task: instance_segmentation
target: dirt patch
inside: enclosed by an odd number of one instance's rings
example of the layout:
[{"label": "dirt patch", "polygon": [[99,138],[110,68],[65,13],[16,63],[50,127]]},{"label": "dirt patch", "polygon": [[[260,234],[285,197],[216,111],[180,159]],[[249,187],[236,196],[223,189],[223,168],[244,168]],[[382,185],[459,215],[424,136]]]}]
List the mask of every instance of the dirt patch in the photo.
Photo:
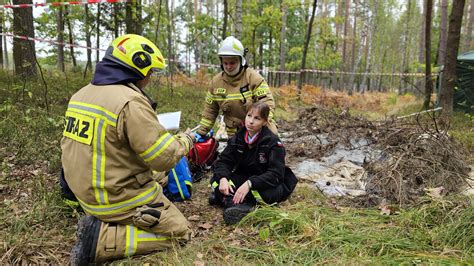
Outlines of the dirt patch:
[{"label": "dirt patch", "polygon": [[[299,117],[296,121],[279,123],[285,143],[288,155],[288,162],[293,165],[309,159],[318,160],[326,160],[336,153],[340,153],[342,147],[349,155],[351,151],[360,151],[363,145],[379,152],[373,153],[368,153],[355,163],[361,165],[366,172],[365,183],[366,197],[371,199],[378,198],[402,204],[408,204],[414,202],[432,188],[439,188],[444,195],[458,192],[461,187],[465,184],[468,177],[469,169],[467,159],[469,154],[459,143],[449,136],[446,129],[440,127],[436,119],[427,115],[402,119],[389,119],[382,121],[370,121],[364,118],[350,115],[348,111],[337,111],[319,107],[315,107],[299,111]],[[340,156],[337,160],[345,160],[347,156]]]}]

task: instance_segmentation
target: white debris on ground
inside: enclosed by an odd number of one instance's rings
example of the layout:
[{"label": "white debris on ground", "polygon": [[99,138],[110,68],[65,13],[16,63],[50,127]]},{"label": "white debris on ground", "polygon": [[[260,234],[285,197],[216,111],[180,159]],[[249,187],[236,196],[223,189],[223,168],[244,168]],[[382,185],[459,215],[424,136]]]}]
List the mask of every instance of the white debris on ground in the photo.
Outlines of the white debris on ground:
[{"label": "white debris on ground", "polygon": [[[311,182],[327,196],[360,196],[366,194],[365,185],[366,173],[363,167],[364,163],[371,159],[380,157],[381,152],[370,147],[370,142],[366,139],[362,138],[350,140],[350,148],[338,143],[330,154],[317,160],[312,159],[304,161],[290,167],[292,168],[296,176],[303,180]],[[328,144],[327,137],[323,133],[313,137],[318,140],[323,145]],[[293,140],[283,138],[283,142]]]},{"label": "white debris on ground", "polygon": [[465,188],[461,193],[467,196],[471,196],[474,197],[474,165],[471,165],[470,168],[471,170],[469,174],[469,178],[465,180],[467,181],[467,184]]}]

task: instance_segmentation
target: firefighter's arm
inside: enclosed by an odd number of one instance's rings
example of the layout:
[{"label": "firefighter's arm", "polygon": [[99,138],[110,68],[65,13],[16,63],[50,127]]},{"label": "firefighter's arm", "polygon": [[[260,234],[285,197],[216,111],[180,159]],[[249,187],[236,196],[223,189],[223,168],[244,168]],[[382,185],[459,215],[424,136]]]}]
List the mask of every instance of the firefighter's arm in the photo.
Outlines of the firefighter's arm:
[{"label": "firefighter's arm", "polygon": [[154,111],[144,99],[138,98],[128,103],[119,115],[119,120],[118,131],[122,129],[124,137],[128,142],[131,148],[153,169],[157,171],[167,171],[174,167],[183,156],[187,155],[193,144],[192,138],[189,134],[181,133],[172,136],[159,122]]},{"label": "firefighter's arm", "polygon": [[270,108],[269,121],[273,120],[274,116],[274,112],[275,106],[274,98],[269,86],[265,80],[263,80],[253,89],[253,93],[254,101],[262,102],[266,103],[269,107]]},{"label": "firefighter's arm", "polygon": [[219,112],[219,106],[215,100],[214,101],[214,96],[211,91],[211,89],[209,89],[206,95],[204,109],[202,113],[200,123],[199,121],[199,126],[200,126],[196,132],[201,135],[203,136],[205,135],[213,128],[214,124]]},{"label": "firefighter's arm", "polygon": [[285,151],[283,146],[279,142],[279,144],[273,146],[270,151],[268,157],[268,170],[264,173],[260,175],[251,176],[249,179],[252,185],[252,189],[258,189],[256,190],[264,189],[277,186],[283,182],[284,175],[285,171]]}]

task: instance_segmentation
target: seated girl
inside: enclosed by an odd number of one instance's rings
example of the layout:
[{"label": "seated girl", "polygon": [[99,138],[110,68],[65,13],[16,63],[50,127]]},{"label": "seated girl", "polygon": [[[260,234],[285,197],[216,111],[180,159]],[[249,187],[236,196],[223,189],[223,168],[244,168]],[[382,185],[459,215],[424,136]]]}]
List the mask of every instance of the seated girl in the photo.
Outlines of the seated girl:
[{"label": "seated girl", "polygon": [[227,146],[215,162],[214,176],[211,180],[213,191],[208,199],[211,205],[219,204],[224,208],[224,221],[228,224],[234,224],[238,222],[255,207],[257,203],[272,204],[286,200],[294,189],[298,181],[291,169],[285,166],[285,150],[279,138],[267,128],[269,113],[270,109],[268,105],[257,101],[248,108],[245,120],[245,126],[230,139]]}]

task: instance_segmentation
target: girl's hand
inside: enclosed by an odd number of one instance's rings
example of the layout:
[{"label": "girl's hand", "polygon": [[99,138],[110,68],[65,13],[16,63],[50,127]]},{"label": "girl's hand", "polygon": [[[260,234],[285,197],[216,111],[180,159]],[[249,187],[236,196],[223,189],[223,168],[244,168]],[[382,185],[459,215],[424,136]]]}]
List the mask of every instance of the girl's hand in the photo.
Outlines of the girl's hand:
[{"label": "girl's hand", "polygon": [[233,203],[235,204],[239,204],[243,202],[250,189],[248,182],[245,182],[238,188],[233,198]]},{"label": "girl's hand", "polygon": [[230,186],[228,181],[227,178],[224,177],[220,179],[219,186],[219,190],[222,194],[228,196],[226,195],[230,195],[229,194],[234,192],[231,186]]}]

